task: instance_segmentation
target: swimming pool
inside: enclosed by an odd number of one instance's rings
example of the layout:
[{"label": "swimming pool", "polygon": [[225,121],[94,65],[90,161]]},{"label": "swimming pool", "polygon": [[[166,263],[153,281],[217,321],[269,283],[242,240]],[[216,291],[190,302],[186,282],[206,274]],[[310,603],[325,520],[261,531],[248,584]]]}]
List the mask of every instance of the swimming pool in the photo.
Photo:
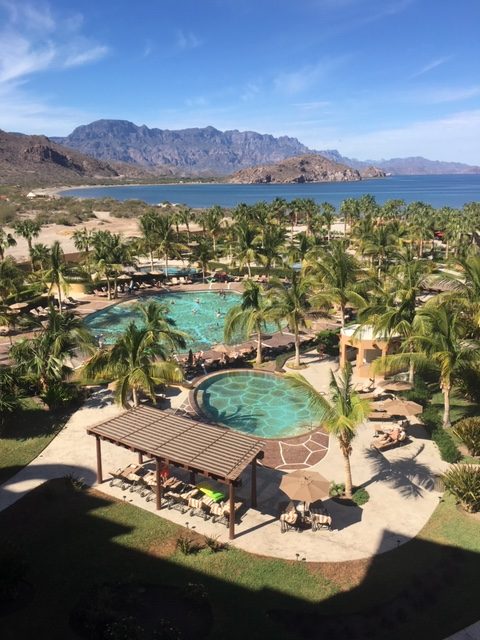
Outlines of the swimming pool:
[{"label": "swimming pool", "polygon": [[292,387],[288,379],[274,374],[254,371],[241,370],[218,373],[204,379],[195,389],[194,398],[199,409],[209,418],[223,425],[248,434],[267,439],[274,439],[297,436],[320,426],[318,418],[309,406],[308,397]]},{"label": "swimming pool", "polygon": [[[168,265],[168,276],[189,275],[193,275],[199,273],[199,269],[192,267],[185,267],[177,265]],[[155,272],[159,271],[165,273],[166,268],[165,264],[154,264],[154,268],[153,271]],[[151,265],[147,266],[142,266],[138,269],[146,274],[151,272]]]},{"label": "swimming pool", "polygon": [[[140,324],[142,315],[135,307],[137,302],[149,302],[153,300],[168,307],[168,316],[174,320],[177,328],[187,333],[192,337],[187,342],[187,350],[199,351],[208,349],[211,345],[223,342],[224,320],[226,314],[234,306],[240,303],[240,295],[233,292],[224,292],[223,296],[213,291],[195,292],[184,292],[155,294],[136,300],[117,304],[89,315],[84,322],[94,335],[101,336],[106,344],[112,344],[132,320]],[[239,342],[244,339],[239,337],[232,342]]]}]

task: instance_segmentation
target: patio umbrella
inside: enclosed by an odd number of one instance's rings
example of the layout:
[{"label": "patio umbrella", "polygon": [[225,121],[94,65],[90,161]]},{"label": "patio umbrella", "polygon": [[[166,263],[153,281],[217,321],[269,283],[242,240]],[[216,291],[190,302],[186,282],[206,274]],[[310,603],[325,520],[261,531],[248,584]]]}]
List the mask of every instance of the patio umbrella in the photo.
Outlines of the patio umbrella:
[{"label": "patio umbrella", "polygon": [[386,380],[379,383],[381,387],[388,391],[406,391],[412,389],[412,384],[406,381],[396,381]]},{"label": "patio umbrella", "polygon": [[284,475],[280,484],[280,488],[287,496],[293,500],[297,500],[310,503],[324,498],[329,496],[330,485],[330,481],[325,478],[320,474],[316,472],[301,470],[296,470],[294,472]]},{"label": "patio umbrella", "polygon": [[24,302],[18,302],[10,305],[9,306],[10,309],[15,310],[20,310],[25,308],[28,307],[28,303]]},{"label": "patio umbrella", "polygon": [[417,415],[422,413],[423,409],[422,405],[412,401],[404,400],[387,400],[382,402],[380,406],[386,411],[387,411],[392,415],[401,415],[405,416],[412,415]]},{"label": "patio umbrella", "polygon": [[122,281],[127,281],[131,279],[131,276],[126,274],[121,274],[123,275],[118,276],[117,280]]},{"label": "patio umbrella", "polygon": [[212,346],[212,350],[216,351],[217,352],[226,354],[230,354],[231,350],[229,347],[222,343],[217,344]]}]

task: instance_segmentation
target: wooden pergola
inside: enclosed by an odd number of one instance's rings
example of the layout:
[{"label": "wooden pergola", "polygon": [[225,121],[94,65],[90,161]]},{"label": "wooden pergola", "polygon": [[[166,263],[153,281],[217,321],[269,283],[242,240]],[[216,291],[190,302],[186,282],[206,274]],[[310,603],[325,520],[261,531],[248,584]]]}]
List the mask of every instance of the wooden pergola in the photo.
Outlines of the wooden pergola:
[{"label": "wooden pergola", "polygon": [[256,508],[256,462],[263,457],[264,442],[237,431],[187,418],[146,406],[140,406],[88,429],[86,433],[96,437],[97,471],[97,480],[98,484],[103,483],[101,445],[102,440],[128,449],[138,454],[141,462],[144,455],[154,459],[156,464],[156,508],[161,509],[162,499],[161,469],[164,464],[190,470],[192,484],[197,474],[211,478],[229,486],[229,537],[233,540],[235,533],[235,488],[239,483],[239,478],[246,468],[251,464],[251,505]]}]

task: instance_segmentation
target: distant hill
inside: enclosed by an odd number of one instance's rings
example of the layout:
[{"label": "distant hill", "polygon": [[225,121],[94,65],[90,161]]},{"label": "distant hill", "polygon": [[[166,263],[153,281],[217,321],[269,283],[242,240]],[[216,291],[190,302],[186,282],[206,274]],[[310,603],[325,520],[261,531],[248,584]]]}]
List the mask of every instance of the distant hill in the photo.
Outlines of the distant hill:
[{"label": "distant hill", "polygon": [[0,184],[51,185],[97,183],[104,182],[108,179],[145,179],[150,176],[143,170],[134,166],[117,163],[108,163],[88,156],[75,150],[65,148],[44,136],[32,136],[16,133],[8,133],[0,130]]},{"label": "distant hill", "polygon": [[264,184],[275,183],[294,183],[351,181],[362,180],[359,171],[343,164],[336,163],[319,155],[310,154],[287,159],[272,165],[267,165],[244,169],[230,176],[228,182],[244,184],[260,183]]},{"label": "distant hill", "polygon": [[249,131],[243,132],[235,130],[222,132],[212,127],[187,129],[175,131],[138,126],[130,122],[121,120],[100,120],[90,124],[78,127],[66,138],[51,138],[61,144],[106,161],[114,160],[133,164],[148,168],[165,165],[174,169],[177,175],[183,171],[185,175],[228,175],[240,169],[256,165],[274,163],[289,157],[307,153],[309,149],[294,138],[283,136],[278,138]]},{"label": "distant hill", "polygon": [[337,150],[327,150],[318,152],[323,156],[335,162],[346,164],[361,171],[366,169],[372,165],[381,169],[387,173],[395,175],[431,175],[454,174],[476,174],[480,173],[480,167],[457,162],[433,161],[419,156],[413,157],[363,161],[342,156]]}]

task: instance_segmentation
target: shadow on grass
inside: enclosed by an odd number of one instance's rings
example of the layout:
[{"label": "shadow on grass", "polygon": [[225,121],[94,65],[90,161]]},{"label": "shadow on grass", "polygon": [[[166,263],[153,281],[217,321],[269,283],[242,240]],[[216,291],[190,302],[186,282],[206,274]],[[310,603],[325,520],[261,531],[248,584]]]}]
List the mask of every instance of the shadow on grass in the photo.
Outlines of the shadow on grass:
[{"label": "shadow on grass", "polygon": [[[185,530],[162,519],[126,504],[106,498],[94,491],[78,491],[64,480],[54,480],[32,492],[0,515],[0,531],[16,542],[29,565],[27,579],[35,588],[35,598],[22,610],[0,618],[0,637],[4,640],[25,638],[70,640],[76,637],[69,626],[69,615],[81,597],[95,585],[107,582],[184,586],[190,583],[204,585],[214,618],[210,639],[237,638],[292,640],[297,639],[379,639],[440,640],[459,628],[473,622],[478,614],[477,596],[480,579],[480,553],[455,546],[418,538],[391,552],[379,555],[370,560],[347,563],[309,565],[300,561],[287,562],[250,555],[236,549],[214,554],[205,549],[193,555],[183,555],[175,550],[175,541]],[[458,517],[452,506],[446,513],[444,527],[455,527],[454,516]],[[472,549],[478,548],[472,528],[468,543]],[[384,537],[395,536],[395,532],[384,531]]]}]

